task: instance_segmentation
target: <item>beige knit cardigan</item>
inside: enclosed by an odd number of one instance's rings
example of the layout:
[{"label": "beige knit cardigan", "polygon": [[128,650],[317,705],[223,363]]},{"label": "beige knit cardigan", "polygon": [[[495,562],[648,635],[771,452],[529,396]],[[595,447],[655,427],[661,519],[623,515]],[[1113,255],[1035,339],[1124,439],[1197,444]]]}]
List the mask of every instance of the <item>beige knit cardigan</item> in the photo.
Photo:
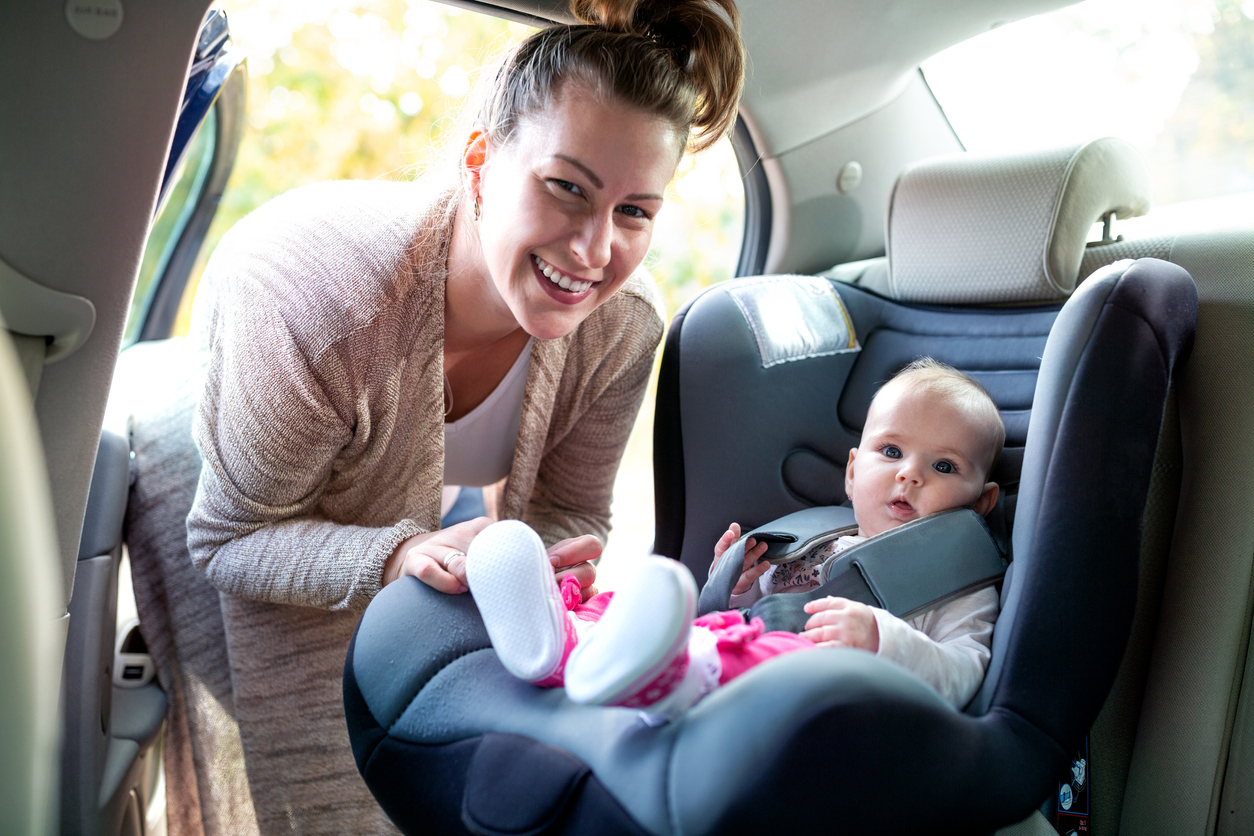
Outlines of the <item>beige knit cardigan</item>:
[{"label": "beige knit cardigan", "polygon": [[[341,182],[301,188],[260,208],[229,232],[215,252],[197,297],[191,341],[205,371],[193,428],[203,462],[186,530],[190,559],[218,590],[229,671],[230,700],[260,832],[342,833],[391,832],[356,772],[346,736],[340,683],[346,647],[362,610],[379,589],[385,559],[404,538],[438,528],[443,467],[443,320],[449,226],[442,210],[448,195],[432,200],[411,184]],[[565,338],[534,342],[514,459],[508,477],[488,492],[499,517],[525,519],[550,543],[577,534],[607,535],[613,479],[644,393],[663,326],[656,290],[646,278],[636,276]],[[174,626],[179,617],[168,577],[181,567],[132,544],[141,619]],[[130,518],[131,540],[156,543],[169,516],[168,499],[179,476],[165,472],[144,485]],[[172,642],[157,665],[176,692],[192,678],[210,681],[204,636]],[[231,759],[231,742],[215,741],[216,753],[196,752],[195,714],[203,707],[184,706],[180,733],[189,740],[171,768],[213,769]],[[180,774],[169,782],[195,789],[199,810],[200,832],[212,832],[214,781]],[[136,433],[165,425],[174,405],[154,410],[163,420],[136,421]],[[146,471],[169,471],[168,462],[148,462],[137,452],[141,484]],[[137,448],[160,449],[159,439],[135,438]]]}]

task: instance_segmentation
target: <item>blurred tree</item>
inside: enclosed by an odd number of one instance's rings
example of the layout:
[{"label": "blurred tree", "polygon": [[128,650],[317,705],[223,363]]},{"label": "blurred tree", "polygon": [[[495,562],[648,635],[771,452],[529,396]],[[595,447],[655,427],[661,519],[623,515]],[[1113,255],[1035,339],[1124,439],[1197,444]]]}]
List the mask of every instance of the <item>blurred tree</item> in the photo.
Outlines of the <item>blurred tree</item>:
[{"label": "blurred tree", "polygon": [[1158,202],[1165,203],[1254,190],[1254,112],[1250,104],[1254,99],[1254,3],[1237,0],[1215,0],[1212,15],[1213,29],[1194,34],[1199,63],[1182,95],[1178,109],[1166,120],[1163,130],[1149,153],[1156,177],[1155,190]]}]

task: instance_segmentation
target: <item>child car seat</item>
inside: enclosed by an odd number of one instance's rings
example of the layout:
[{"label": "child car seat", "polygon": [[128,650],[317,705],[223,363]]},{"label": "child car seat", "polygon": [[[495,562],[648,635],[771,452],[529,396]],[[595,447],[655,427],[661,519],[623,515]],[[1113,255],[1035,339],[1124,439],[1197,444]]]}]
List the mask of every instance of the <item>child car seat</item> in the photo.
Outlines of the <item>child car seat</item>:
[{"label": "child car seat", "polygon": [[690,834],[785,831],[839,823],[851,831],[894,833],[987,831],[1021,819],[1056,788],[1054,780],[1097,713],[1123,653],[1135,601],[1140,524],[1172,369],[1187,353],[1196,316],[1196,289],[1182,268],[1150,259],[1121,262],[1096,272],[1069,298],[1090,224],[1112,209],[1124,215],[1145,210],[1146,175],[1134,150],[1117,140],[1103,140],[1077,148],[1009,158],[952,157],[916,164],[900,176],[890,207],[886,285],[895,299],[823,277],[767,277],[724,283],[701,294],[675,318],[664,357],[656,430],[659,552],[680,558],[703,579],[713,541],[731,518],[751,527],[803,507],[842,501],[840,473],[877,382],[923,353],[970,372],[987,386],[1006,418],[1009,443],[994,478],[1016,490],[1011,571],[1006,576],[990,671],[981,690],[962,714],[908,673],[863,651],[837,649],[782,657],[735,680],[674,722],[653,727],[632,709],[573,705],[560,690],[541,690],[511,678],[495,657],[470,596],[443,596],[409,577],[382,590],[363,616],[345,662],[344,703],[358,768],[384,809],[405,832]]}]

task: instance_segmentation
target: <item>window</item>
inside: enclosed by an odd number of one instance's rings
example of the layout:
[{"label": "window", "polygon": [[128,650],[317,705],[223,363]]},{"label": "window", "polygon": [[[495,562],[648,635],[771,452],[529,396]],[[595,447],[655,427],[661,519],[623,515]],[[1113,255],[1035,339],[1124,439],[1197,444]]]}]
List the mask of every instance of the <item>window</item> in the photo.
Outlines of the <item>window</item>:
[{"label": "window", "polygon": [[129,345],[137,340],[159,278],[166,270],[182,235],[194,213],[214,159],[217,128],[216,110],[211,110],[193,138],[187,152],[174,175],[173,183],[163,203],[159,208],[147,241],[124,335],[124,345]]},{"label": "window", "polygon": [[1254,222],[1254,122],[1248,115],[1254,103],[1254,0],[1090,0],[1057,12],[1006,25],[943,52],[923,64],[924,74],[961,140],[970,151],[1007,151],[1078,142],[1106,135],[1122,136],[1143,151],[1153,173],[1155,210],[1146,218],[1118,224],[1119,231],[1148,236],[1158,230],[1181,231],[1194,224],[1204,227]]}]

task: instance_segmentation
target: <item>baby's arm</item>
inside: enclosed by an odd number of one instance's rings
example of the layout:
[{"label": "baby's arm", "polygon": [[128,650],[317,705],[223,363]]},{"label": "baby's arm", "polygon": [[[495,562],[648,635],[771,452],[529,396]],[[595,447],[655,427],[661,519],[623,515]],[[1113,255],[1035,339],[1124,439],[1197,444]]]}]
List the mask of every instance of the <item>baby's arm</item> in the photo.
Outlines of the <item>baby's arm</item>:
[{"label": "baby's arm", "polygon": [[879,655],[902,665],[928,683],[945,699],[960,710],[968,703],[980,686],[989,663],[993,628],[999,609],[999,599],[995,590],[990,588],[975,592],[917,618],[908,623],[882,610],[873,610],[880,638]]},{"label": "baby's arm", "polygon": [[[753,589],[761,576],[772,567],[767,561],[757,562],[766,552],[769,544],[749,538],[745,545],[744,563],[741,576],[732,591],[733,595],[741,596]],[[714,560],[711,565],[710,574],[728,548],[741,537],[741,528],[734,521],[716,543],[714,549]]]},{"label": "baby's arm", "polygon": [[980,685],[989,662],[993,624],[998,614],[998,599],[995,590],[985,589],[964,597],[913,620],[908,623],[884,610],[841,598],[830,597],[807,603],[804,610],[812,615],[801,635],[821,646],[856,647],[874,652],[903,666],[932,686],[941,696],[959,709],[966,705]]},{"label": "baby's arm", "polygon": [[829,597],[808,602],[803,609],[811,615],[799,636],[813,641],[817,646],[853,647],[875,652],[879,650],[879,633],[875,609],[864,604],[840,597]]}]

